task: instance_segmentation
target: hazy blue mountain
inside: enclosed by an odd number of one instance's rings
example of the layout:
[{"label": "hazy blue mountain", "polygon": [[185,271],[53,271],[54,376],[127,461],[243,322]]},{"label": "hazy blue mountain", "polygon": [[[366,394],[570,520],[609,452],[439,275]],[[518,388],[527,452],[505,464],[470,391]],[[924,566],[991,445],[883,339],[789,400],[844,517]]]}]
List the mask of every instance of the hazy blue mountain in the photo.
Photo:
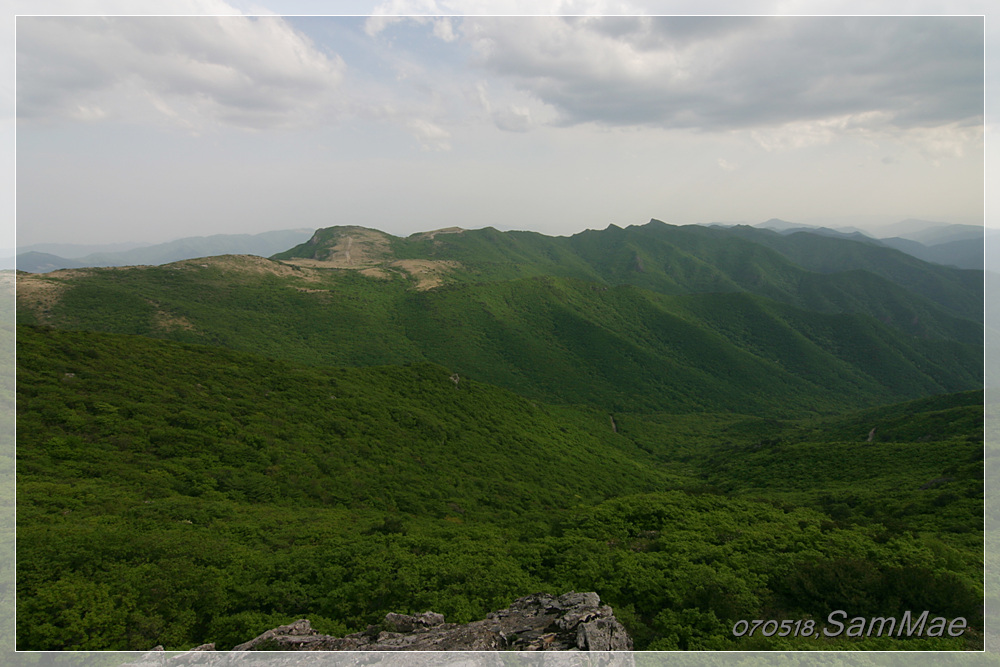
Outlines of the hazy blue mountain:
[{"label": "hazy blue mountain", "polygon": [[774,231],[783,234],[806,232],[819,235],[854,240],[893,248],[927,262],[967,269],[983,269],[983,228],[977,225],[955,224],[909,219],[885,226],[874,227],[867,231],[852,227],[830,227],[793,223],[777,219],[773,219],[752,226],[756,228]]},{"label": "hazy blue mountain", "polygon": [[811,226],[783,220],[776,218],[772,218],[764,222],[753,225],[754,227],[776,231],[783,231],[793,229],[797,229]]},{"label": "hazy blue mountain", "polygon": [[920,259],[929,262],[966,269],[977,269],[982,270],[984,266],[984,243],[982,238],[970,239],[962,239],[928,246],[913,240],[896,237],[887,239],[881,239],[881,243],[889,247],[895,248]]},{"label": "hazy blue mountain", "polygon": [[40,252],[31,251],[16,255],[16,269],[33,273],[45,273],[60,269],[81,268],[89,265],[79,260],[68,259],[51,254]]},{"label": "hazy blue mountain", "polygon": [[[301,242],[311,236],[312,230],[300,229],[266,232],[254,235],[246,234],[223,234],[201,237],[188,237],[165,243],[132,248],[128,250],[95,252],[73,259],[67,257],[29,251],[17,256],[17,269],[34,273],[42,273],[65,268],[157,265],[200,257],[228,254],[243,254],[268,256]],[[68,244],[46,244],[76,252],[88,246],[78,246],[76,251]]]},{"label": "hazy blue mountain", "polygon": [[820,227],[800,226],[779,230],[775,230],[785,235],[798,232],[805,232],[828,237],[845,239],[874,244],[878,245],[880,241],[861,231],[849,231],[834,229],[826,227]]},{"label": "hazy blue mountain", "polygon": [[153,245],[149,243],[131,242],[124,242],[105,244],[83,244],[57,243],[41,243],[26,245],[19,245],[17,249],[18,254],[33,252],[50,254],[69,259],[77,259],[98,253],[117,252],[124,252]]},{"label": "hazy blue mountain", "polygon": [[908,219],[894,224],[878,228],[875,235],[880,238],[887,238],[898,237],[917,241],[928,246],[959,240],[982,238],[984,228],[980,225],[955,224],[912,219]]}]

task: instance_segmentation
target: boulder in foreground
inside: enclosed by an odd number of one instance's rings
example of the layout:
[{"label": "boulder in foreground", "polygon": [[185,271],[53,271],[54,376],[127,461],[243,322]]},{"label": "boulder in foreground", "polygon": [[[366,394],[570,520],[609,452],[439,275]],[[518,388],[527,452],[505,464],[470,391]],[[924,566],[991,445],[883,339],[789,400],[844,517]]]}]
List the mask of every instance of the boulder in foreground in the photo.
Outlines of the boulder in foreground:
[{"label": "boulder in foreground", "polygon": [[492,612],[484,619],[466,624],[445,623],[442,615],[430,611],[416,616],[389,613],[383,626],[370,626],[364,631],[340,638],[318,634],[306,619],[272,629],[249,641],[234,647],[234,651],[480,651],[515,650],[520,651],[553,650],[613,651],[632,649],[632,641],[625,629],[614,616],[610,606],[602,605],[598,594],[570,592],[557,597],[545,594],[536,594],[518,599],[507,608]]}]

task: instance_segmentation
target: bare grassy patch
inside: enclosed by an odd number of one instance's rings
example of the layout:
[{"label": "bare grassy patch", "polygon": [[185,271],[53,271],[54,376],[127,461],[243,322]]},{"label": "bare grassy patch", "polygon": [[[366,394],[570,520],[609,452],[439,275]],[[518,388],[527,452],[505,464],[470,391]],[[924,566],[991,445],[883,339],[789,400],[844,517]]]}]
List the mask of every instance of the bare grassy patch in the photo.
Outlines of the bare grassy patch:
[{"label": "bare grassy patch", "polygon": [[422,291],[432,289],[444,283],[444,275],[460,266],[459,262],[448,260],[414,260],[399,260],[392,262],[389,266],[401,268],[417,281],[415,288]]},{"label": "bare grassy patch", "polygon": [[16,276],[16,298],[18,307],[30,309],[41,319],[45,319],[48,313],[59,301],[62,294],[68,286],[68,283],[58,277],[53,276],[53,273],[65,274],[64,270],[43,275],[33,274],[21,274]]},{"label": "bare grassy patch", "polygon": [[178,329],[190,331],[196,330],[194,325],[185,317],[172,314],[162,310],[157,310],[154,319],[154,324],[158,327],[165,330],[173,330]]},{"label": "bare grassy patch", "polygon": [[458,227],[449,227],[431,231],[415,234],[412,238],[415,240],[433,240],[438,234],[463,233],[465,229]]}]

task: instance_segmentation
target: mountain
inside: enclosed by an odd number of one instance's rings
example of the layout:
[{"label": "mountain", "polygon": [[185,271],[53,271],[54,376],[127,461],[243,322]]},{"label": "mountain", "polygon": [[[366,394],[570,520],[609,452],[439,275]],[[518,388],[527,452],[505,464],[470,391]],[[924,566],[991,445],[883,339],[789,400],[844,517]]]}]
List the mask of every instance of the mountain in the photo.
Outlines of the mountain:
[{"label": "mountain", "polygon": [[[319,229],[311,240],[269,260],[244,256],[206,258],[157,267],[90,269],[20,277],[18,296],[22,323],[126,333],[225,346],[313,364],[366,365],[432,361],[470,377],[549,402],[598,405],[608,410],[728,411],[783,415],[824,412],[982,386],[982,284],[974,273],[926,264],[892,250],[844,240],[739,228],[723,230],[650,224],[645,227],[586,232],[567,238],[492,230],[447,230],[401,238],[357,227]],[[772,243],[803,263],[829,272],[806,270],[760,240]]]},{"label": "mountain", "polygon": [[790,222],[776,218],[772,218],[764,222],[753,225],[756,227],[781,232],[793,229],[800,229],[804,227],[810,227],[796,223]]},{"label": "mountain", "polygon": [[[432,609],[461,624],[530,593],[593,590],[613,608],[639,649],[691,650],[830,649],[971,649],[982,635],[982,392],[931,397],[912,403],[794,422],[732,414],[640,414],[546,405],[426,363],[362,368],[315,367],[228,349],[98,332],[65,331],[21,325],[18,330],[17,643],[20,650],[145,650],[158,644],[172,650],[191,648],[210,636],[224,650],[278,625],[308,616],[317,630],[335,637],[364,630],[394,611],[411,614]],[[961,638],[735,638],[731,627],[741,617],[824,618],[833,604],[861,615],[898,615],[915,608],[967,619],[973,631]]]},{"label": "mountain", "polygon": [[896,237],[881,240],[882,244],[899,250],[925,261],[965,269],[975,269],[982,270],[984,266],[984,241],[982,237],[971,239],[961,239],[928,246],[913,240]]},{"label": "mountain", "polygon": [[899,237],[916,241],[929,246],[960,240],[966,240],[983,239],[983,225],[954,224],[912,219],[908,219],[894,224],[878,228],[878,237],[883,238]]},{"label": "mountain", "polygon": [[[673,226],[654,220],[650,224],[623,229],[613,225],[602,231],[589,230],[570,237],[549,237],[531,232],[499,232],[493,228],[425,233],[401,239],[363,228],[339,227],[320,230],[309,241],[272,258],[305,267],[355,268],[372,272],[408,272],[434,283],[509,279],[543,275],[578,278],[610,285],[630,284],[666,294],[744,291],[823,312],[864,312],[873,290],[892,290],[894,285],[915,292],[911,297],[930,300],[953,316],[976,321],[982,321],[982,274],[931,265],[894,250],[875,245],[805,233],[782,234],[748,227],[716,228],[697,226]],[[844,299],[831,296],[825,307],[815,308],[815,292],[852,292],[853,306],[833,304]],[[874,278],[847,275],[859,270]],[[879,277],[888,281],[876,288]],[[878,316],[877,307],[866,312]],[[855,280],[865,283],[851,288]]]},{"label": "mountain", "polygon": [[783,234],[789,234],[797,232],[805,232],[818,235],[845,239],[855,241],[878,244],[877,240],[861,231],[844,231],[832,229],[824,227],[792,227],[779,231]]},{"label": "mountain", "polygon": [[931,264],[890,248],[885,248],[873,243],[836,238],[828,238],[802,232],[780,235],[762,230],[737,227],[732,230],[747,239],[774,249],[789,260],[808,270],[825,274],[838,274],[837,279],[843,278],[843,272],[862,271],[879,276],[899,286],[925,296],[957,316],[978,321],[982,320],[982,271],[963,270]]},{"label": "mountain", "polygon": [[866,231],[851,227],[838,227],[834,229],[809,225],[800,225],[775,219],[754,226],[755,228],[766,229],[786,234],[802,231],[814,234],[863,241],[896,249],[925,261],[965,269],[983,269],[983,226],[942,223],[911,219],[888,225],[873,227]]},{"label": "mountain", "polygon": [[51,254],[70,259],[77,259],[99,253],[105,253],[124,252],[153,245],[149,243],[127,242],[100,244],[83,244],[57,243],[42,243],[26,245],[19,245],[17,249],[18,253],[37,252]]},{"label": "mountain", "polygon": [[[41,274],[17,272],[17,647],[22,650],[188,650],[210,637],[222,650],[304,617],[323,635],[376,634],[389,611],[413,616],[431,608],[459,624],[529,595],[592,590],[611,606],[639,650],[981,650],[983,646],[983,272],[934,265],[875,243],[800,231],[675,226],[654,222],[560,236],[452,227],[402,238],[362,227],[326,227],[276,256],[220,255],[151,266],[76,268]],[[837,608],[865,617],[899,617],[909,609],[967,619],[963,637],[830,637],[733,634],[740,619],[821,619]]]},{"label": "mountain", "polygon": [[71,268],[82,268],[89,265],[82,261],[72,260],[46,253],[33,251],[29,251],[16,255],[15,260],[17,270],[33,273],[45,273],[57,270]]},{"label": "mountain", "polygon": [[[42,273],[67,268],[128,266],[139,265],[158,265],[193,258],[225,254],[249,254],[268,256],[308,237],[310,230],[295,230],[267,232],[255,235],[243,234],[222,234],[203,237],[188,237],[165,243],[136,247],[125,250],[92,252],[75,259],[68,259],[51,254],[33,251],[18,253],[16,266],[20,270],[35,273]],[[60,248],[76,253],[91,246],[81,246],[45,244],[45,247]]]}]

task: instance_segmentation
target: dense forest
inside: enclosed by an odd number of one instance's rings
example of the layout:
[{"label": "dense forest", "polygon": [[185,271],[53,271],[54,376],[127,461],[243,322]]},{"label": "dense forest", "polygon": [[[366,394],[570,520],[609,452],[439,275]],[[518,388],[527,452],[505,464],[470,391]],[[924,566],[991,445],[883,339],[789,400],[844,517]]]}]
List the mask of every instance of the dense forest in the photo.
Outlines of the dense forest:
[{"label": "dense forest", "polygon": [[[358,228],[330,228],[273,260],[231,255],[160,266],[19,275],[17,346],[17,644],[23,650],[188,648],[210,640],[227,649],[268,628],[304,617],[328,635],[358,631],[394,612],[438,611],[450,621],[467,622],[533,592],[597,591],[627,628],[638,649],[978,649],[983,641],[983,484],[982,273],[934,266],[889,249],[837,239],[653,224],[561,238],[483,230],[394,237]],[[740,619],[824,619],[835,608],[854,616],[901,616],[907,610],[969,621],[961,638],[734,636]]]}]

